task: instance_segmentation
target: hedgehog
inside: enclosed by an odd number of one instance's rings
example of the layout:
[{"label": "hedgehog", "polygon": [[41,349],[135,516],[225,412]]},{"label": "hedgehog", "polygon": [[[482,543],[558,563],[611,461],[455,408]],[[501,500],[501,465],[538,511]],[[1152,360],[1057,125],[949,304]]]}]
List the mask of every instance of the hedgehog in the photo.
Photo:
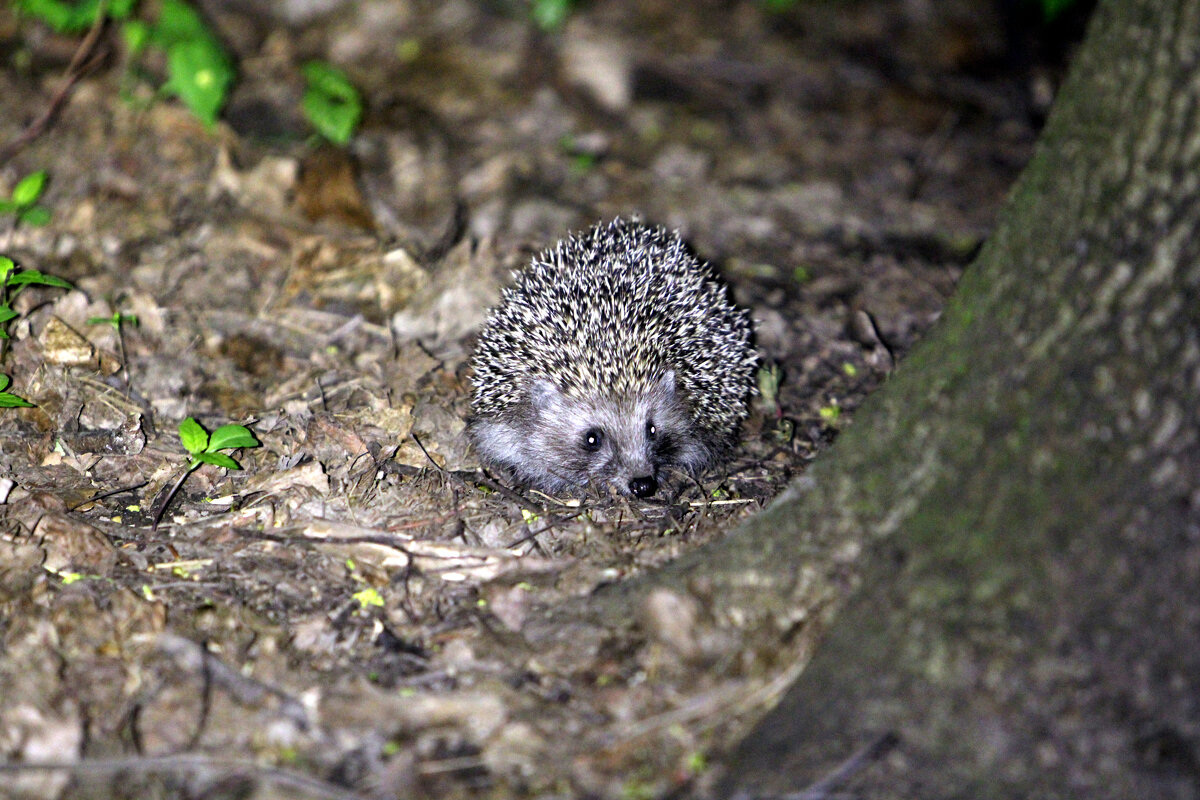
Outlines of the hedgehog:
[{"label": "hedgehog", "polygon": [[480,333],[472,359],[474,391],[467,435],[484,464],[507,472],[521,484],[549,493],[593,487],[639,498],[653,497],[667,473],[679,471],[695,476],[721,461],[733,445],[751,394],[757,357],[752,344],[753,327],[748,312],[732,305],[709,265],[694,258],[676,232],[618,218],[567,238],[536,256],[504,292]]}]

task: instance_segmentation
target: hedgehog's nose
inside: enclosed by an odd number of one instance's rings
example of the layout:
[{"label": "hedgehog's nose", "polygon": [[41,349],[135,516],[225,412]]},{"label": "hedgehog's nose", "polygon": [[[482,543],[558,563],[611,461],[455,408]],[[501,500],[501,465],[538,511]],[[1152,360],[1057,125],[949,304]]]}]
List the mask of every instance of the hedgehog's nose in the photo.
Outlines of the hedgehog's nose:
[{"label": "hedgehog's nose", "polygon": [[658,486],[656,479],[652,476],[635,477],[629,481],[629,486],[630,490],[637,498],[649,498],[657,492]]}]

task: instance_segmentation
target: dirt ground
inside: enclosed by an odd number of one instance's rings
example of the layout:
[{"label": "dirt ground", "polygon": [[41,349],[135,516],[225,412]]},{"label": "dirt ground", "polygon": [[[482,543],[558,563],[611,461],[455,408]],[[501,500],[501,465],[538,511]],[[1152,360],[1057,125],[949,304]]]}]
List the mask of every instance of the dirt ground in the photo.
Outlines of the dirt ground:
[{"label": "dirt ground", "polygon": [[[329,2],[202,4],[239,66],[240,78],[219,126],[209,131],[124,59],[115,32],[104,35],[99,66],[77,85],[55,123],[0,168],[0,191],[36,168],[49,171],[47,227],[0,226],[0,254],[72,282],[76,290],[32,289],[20,294],[0,368],[37,408],[0,411],[0,758],[0,797],[657,797],[702,794],[723,751],[765,709],[719,703],[721,674],[707,666],[656,662],[644,642],[622,638],[568,661],[543,657],[519,635],[531,616],[654,567],[733,529],[806,468],[939,313],[1029,153],[1056,74],[1029,38],[1007,33],[997,3],[886,0],[800,3],[778,14],[755,2],[589,2],[558,33],[538,33],[523,6],[482,2]],[[715,263],[755,320],[762,361],[781,370],[778,394],[759,398],[733,462],[700,482],[672,485],[651,500],[546,497],[480,471],[463,439],[472,334],[512,270],[571,230],[632,213],[679,230],[702,258]],[[46,110],[80,39],[59,35],[0,10],[0,147]],[[348,149],[316,145],[300,115],[301,63],[322,57],[346,69],[368,102],[365,124]],[[151,522],[188,462],[176,429],[183,418],[248,425],[263,446],[234,452],[242,472],[206,466],[189,475],[155,527]],[[136,315],[137,325],[91,322],[118,312]]]}]

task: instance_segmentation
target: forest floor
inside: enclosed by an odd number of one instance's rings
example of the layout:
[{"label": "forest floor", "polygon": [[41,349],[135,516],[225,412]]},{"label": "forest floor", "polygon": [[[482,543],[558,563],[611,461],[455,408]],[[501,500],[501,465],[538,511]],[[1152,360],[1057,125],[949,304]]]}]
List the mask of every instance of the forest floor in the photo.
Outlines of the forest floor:
[{"label": "forest floor", "polygon": [[[220,123],[211,131],[129,65],[112,30],[100,41],[104,60],[76,86],[54,123],[0,167],[0,191],[35,169],[48,170],[48,226],[0,225],[0,254],[73,283],[74,290],[31,288],[19,294],[0,368],[36,407],[0,413],[0,764],[88,761],[88,769],[15,769],[0,789],[3,797],[256,797],[661,796],[703,790],[712,763],[764,709],[720,704],[710,665],[674,665],[665,687],[643,643],[622,639],[564,661],[532,651],[519,635],[531,616],[659,565],[730,531],[799,475],[940,313],[1030,151],[1055,78],[1025,41],[1007,39],[991,2],[801,2],[778,14],[757,3],[590,2],[549,35],[501,3],[429,2],[204,3],[210,21],[237,61],[240,76]],[[512,271],[569,231],[632,213],[679,231],[753,313],[763,363],[780,367],[778,393],[758,399],[732,463],[701,481],[669,486],[654,499],[545,497],[481,472],[463,439],[472,335]],[[57,35],[1,9],[0,147],[45,111],[80,40]],[[300,113],[301,64],[318,57],[345,68],[368,102],[363,126],[348,149],[316,145]],[[244,423],[263,445],[233,452],[241,471],[202,466],[152,522],[188,463],[176,427],[190,415],[208,427]]]}]

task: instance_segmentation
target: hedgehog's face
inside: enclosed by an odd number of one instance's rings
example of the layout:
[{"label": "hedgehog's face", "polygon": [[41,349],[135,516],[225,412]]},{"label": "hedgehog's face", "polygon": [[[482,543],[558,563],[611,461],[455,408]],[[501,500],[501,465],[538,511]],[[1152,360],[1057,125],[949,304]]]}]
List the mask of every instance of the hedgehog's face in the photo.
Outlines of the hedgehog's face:
[{"label": "hedgehog's face", "polygon": [[539,460],[546,479],[531,481],[558,488],[588,485],[642,498],[655,494],[664,472],[676,467],[694,472],[706,466],[712,455],[696,435],[692,416],[683,397],[677,392],[674,371],[669,371],[647,389],[625,399],[602,396],[577,398],[566,395],[546,379],[536,380],[528,392],[533,423],[529,428],[527,449],[530,456]]}]

